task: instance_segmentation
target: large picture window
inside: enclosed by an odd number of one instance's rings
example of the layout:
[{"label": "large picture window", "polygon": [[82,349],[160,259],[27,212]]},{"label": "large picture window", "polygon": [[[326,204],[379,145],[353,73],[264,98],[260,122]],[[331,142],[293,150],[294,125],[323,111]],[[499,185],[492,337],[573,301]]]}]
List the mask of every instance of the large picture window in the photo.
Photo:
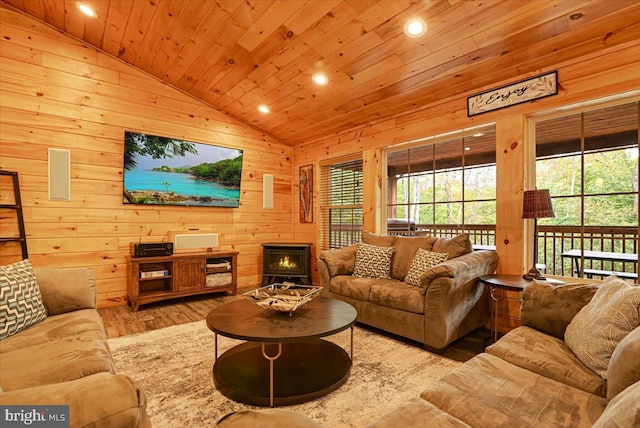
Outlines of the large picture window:
[{"label": "large picture window", "polygon": [[536,151],[536,186],[541,189],[550,189],[556,218],[540,219],[538,226],[538,259],[547,265],[547,272],[565,276],[572,276],[602,278],[612,274],[637,280],[638,224],[638,102],[631,102],[535,121]]},{"label": "large picture window", "polygon": [[496,141],[495,124],[471,130],[466,130],[427,139],[391,149],[387,152],[387,233],[414,236],[420,235],[451,236],[464,232],[469,233],[472,241],[477,247],[495,245],[496,197]]},{"label": "large picture window", "polygon": [[363,195],[362,185],[363,183],[362,158],[356,158],[337,161],[321,166],[320,211],[321,215],[320,222],[320,249],[340,248],[360,241],[363,224],[363,211],[362,207]]}]

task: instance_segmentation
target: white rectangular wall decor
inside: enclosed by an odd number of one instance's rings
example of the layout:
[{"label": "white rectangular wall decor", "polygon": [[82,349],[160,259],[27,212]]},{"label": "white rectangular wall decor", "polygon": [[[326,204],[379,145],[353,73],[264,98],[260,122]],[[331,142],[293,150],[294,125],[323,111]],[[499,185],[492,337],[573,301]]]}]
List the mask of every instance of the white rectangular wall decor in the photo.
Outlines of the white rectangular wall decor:
[{"label": "white rectangular wall decor", "polygon": [[49,200],[55,200],[70,201],[70,150],[48,148],[48,168]]},{"label": "white rectangular wall decor", "polygon": [[197,234],[176,234],[174,237],[174,251],[184,251],[188,250],[192,251],[198,249],[213,249],[218,247],[218,233],[199,233]]},{"label": "white rectangular wall decor", "polygon": [[263,174],[263,209],[273,209],[273,174]]}]

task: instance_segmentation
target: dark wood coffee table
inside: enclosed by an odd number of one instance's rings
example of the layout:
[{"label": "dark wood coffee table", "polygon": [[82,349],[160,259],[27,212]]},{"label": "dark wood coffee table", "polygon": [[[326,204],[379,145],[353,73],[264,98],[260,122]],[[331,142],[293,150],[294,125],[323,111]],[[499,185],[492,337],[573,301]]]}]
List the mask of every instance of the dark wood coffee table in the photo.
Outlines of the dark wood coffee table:
[{"label": "dark wood coffee table", "polygon": [[[247,300],[237,300],[213,309],[206,318],[207,325],[215,334],[215,362],[213,368],[213,379],[218,390],[226,396],[236,401],[259,406],[278,406],[302,403],[327,394],[344,384],[349,377],[353,354],[353,328],[358,313],[352,306],[339,300],[319,297],[291,314],[262,308]],[[350,355],[342,347],[320,338],[341,332],[351,327]],[[218,357],[218,335],[247,341],[228,350]]]}]

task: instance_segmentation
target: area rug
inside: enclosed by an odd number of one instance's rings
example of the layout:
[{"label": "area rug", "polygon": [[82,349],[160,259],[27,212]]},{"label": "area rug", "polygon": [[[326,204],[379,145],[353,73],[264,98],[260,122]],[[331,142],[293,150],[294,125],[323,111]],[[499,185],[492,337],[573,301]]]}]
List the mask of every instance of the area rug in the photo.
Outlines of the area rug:
[{"label": "area rug", "polygon": [[[144,333],[109,340],[117,371],[130,376],[138,382],[145,391],[148,401],[147,410],[154,428],[185,427],[211,427],[220,418],[230,412],[246,408],[258,408],[231,400],[217,391],[212,381],[212,368],[214,361],[214,336],[203,320]],[[339,427],[363,427],[371,423],[411,398],[417,397],[426,386],[462,363],[433,354],[415,346],[357,327],[354,332],[354,361],[348,381],[337,390],[321,398],[302,404],[282,407],[304,414],[328,428]],[[348,330],[327,338],[349,351],[350,334]],[[219,336],[219,354],[241,342]]]}]

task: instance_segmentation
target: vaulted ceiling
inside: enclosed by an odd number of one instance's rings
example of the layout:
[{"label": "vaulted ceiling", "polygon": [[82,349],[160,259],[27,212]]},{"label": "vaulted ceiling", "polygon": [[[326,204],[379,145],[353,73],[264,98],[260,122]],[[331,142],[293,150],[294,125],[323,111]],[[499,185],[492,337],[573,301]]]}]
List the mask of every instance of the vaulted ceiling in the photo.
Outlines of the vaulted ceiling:
[{"label": "vaulted ceiling", "polygon": [[[96,19],[83,16],[73,0],[1,0],[188,93],[242,121],[293,146],[428,106],[441,100],[464,95],[529,74],[534,75],[571,59],[640,39],[640,2],[633,0],[210,0],[85,0],[97,13]],[[407,19],[420,16],[428,25],[427,34],[411,38],[402,31]],[[311,82],[313,74],[324,72],[330,81],[322,87]],[[269,106],[270,113],[259,112],[259,105]]]}]

